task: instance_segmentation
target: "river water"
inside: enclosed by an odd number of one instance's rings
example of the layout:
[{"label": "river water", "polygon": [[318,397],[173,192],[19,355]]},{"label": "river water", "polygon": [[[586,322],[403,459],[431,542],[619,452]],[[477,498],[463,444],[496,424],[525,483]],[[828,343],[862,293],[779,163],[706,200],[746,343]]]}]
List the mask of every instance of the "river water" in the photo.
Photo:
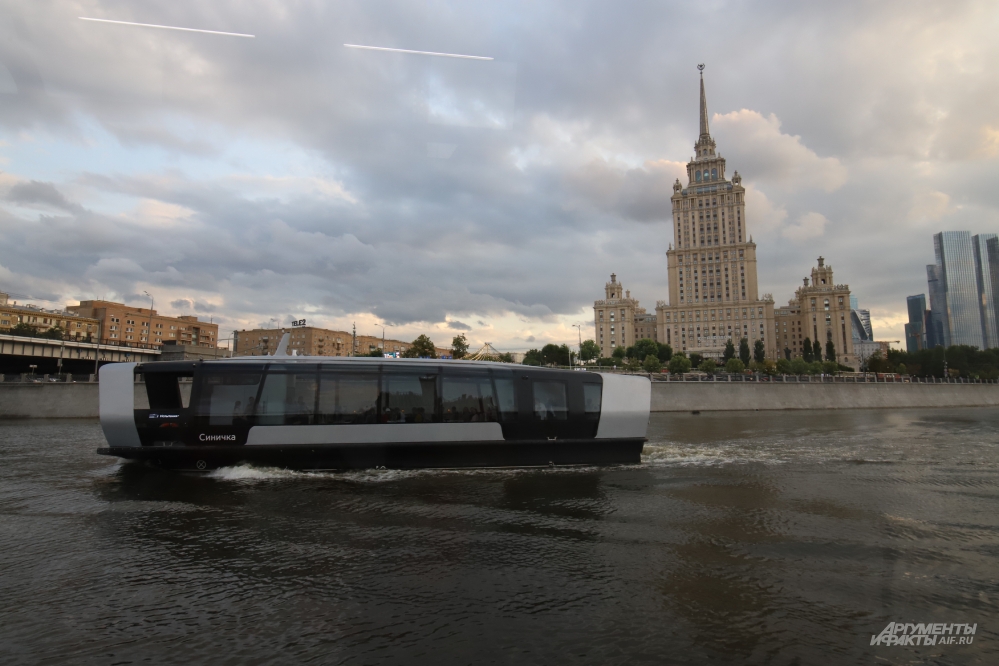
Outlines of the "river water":
[{"label": "river water", "polygon": [[[271,469],[230,468],[205,476],[172,474],[94,454],[104,440],[96,421],[0,423],[0,661],[5,664],[290,664],[705,664],[992,664],[999,663],[999,414],[993,409],[654,415],[642,464],[630,467],[508,471],[446,471],[303,474]],[[978,624],[971,645],[871,646],[871,638],[890,622]]]}]

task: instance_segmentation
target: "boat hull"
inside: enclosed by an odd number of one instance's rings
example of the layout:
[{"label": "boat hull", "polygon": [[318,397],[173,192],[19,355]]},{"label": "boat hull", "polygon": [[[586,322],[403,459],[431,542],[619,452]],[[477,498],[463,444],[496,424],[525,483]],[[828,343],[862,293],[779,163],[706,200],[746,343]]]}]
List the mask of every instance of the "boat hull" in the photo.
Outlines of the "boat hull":
[{"label": "boat hull", "polygon": [[128,446],[100,448],[97,453],[133,460],[144,461],[164,468],[185,471],[209,471],[223,467],[245,464],[301,470],[323,470],[459,468],[517,467],[579,465],[636,464],[640,461],[645,438],[628,439],[606,439],[480,442],[447,442],[364,444],[219,446]]}]

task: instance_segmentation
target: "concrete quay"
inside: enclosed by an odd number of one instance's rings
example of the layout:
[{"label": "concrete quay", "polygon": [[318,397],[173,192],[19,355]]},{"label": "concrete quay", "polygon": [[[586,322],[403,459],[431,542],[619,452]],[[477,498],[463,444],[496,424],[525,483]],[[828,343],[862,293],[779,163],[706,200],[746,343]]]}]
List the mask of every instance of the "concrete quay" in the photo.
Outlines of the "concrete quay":
[{"label": "concrete quay", "polygon": [[846,409],[889,409],[955,407],[999,407],[999,384],[913,383],[836,383],[676,382],[657,382],[652,385],[651,409],[655,412],[801,410]]}]

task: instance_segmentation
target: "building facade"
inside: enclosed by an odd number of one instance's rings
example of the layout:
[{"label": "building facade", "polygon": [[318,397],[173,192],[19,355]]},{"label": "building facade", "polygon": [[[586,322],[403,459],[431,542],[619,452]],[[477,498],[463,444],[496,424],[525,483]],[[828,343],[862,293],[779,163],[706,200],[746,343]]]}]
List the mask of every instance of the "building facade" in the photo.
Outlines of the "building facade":
[{"label": "building facade", "polygon": [[638,300],[631,297],[630,291],[625,291],[622,284],[616,280],[616,274],[611,274],[611,280],[605,284],[605,299],[594,301],[595,340],[600,348],[600,356],[608,359],[613,353],[615,348],[632,346],[638,340],[646,338],[658,340],[656,316],[648,313],[640,305]]},{"label": "building facade", "polygon": [[94,319],[100,323],[99,330],[101,344],[115,344],[159,346],[168,341],[183,345],[215,348],[218,344],[218,325],[211,322],[204,322],[193,316],[172,317],[161,315],[155,310],[100,300],[89,300],[67,308],[70,313]]},{"label": "building facade", "polygon": [[687,184],[674,183],[672,201],[673,240],[667,252],[669,301],[658,301],[656,309],[658,339],[687,354],[696,352],[706,357],[721,358],[727,341],[747,338],[752,348],[757,340],[763,340],[768,358],[775,359],[777,352],[774,330],[774,302],[772,296],[758,293],[756,247],[749,235],[745,213],[745,191],[737,171],[728,179],[726,175],[726,163],[709,132],[707,104],[702,73],[700,84],[700,134],[695,146],[695,154],[687,166]]},{"label": "building facade", "polygon": [[94,318],[83,316],[64,310],[46,309],[30,304],[19,305],[10,301],[8,295],[0,293],[0,331],[7,332],[19,325],[26,325],[34,329],[35,334],[43,334],[57,327],[63,331],[64,339],[76,341],[89,341],[96,338],[100,323]]},{"label": "building facade", "polygon": [[803,341],[808,338],[812,344],[819,343],[823,359],[826,358],[828,343],[832,342],[837,361],[849,366],[856,362],[854,343],[850,289],[848,285],[835,283],[832,266],[825,265],[824,257],[819,256],[816,268],[812,269],[810,278],[806,278],[786,307],[777,308],[775,312],[774,336],[781,356],[788,359],[803,356]]},{"label": "building facade", "polygon": [[[242,330],[234,332],[234,356],[260,356],[274,354],[284,333],[290,333],[288,351],[305,356],[329,356],[334,357],[367,356],[376,351],[388,354],[401,354],[411,347],[413,343],[398,340],[366,335],[356,335],[350,332],[332,330],[309,326],[287,328]],[[438,357],[450,358],[451,350],[435,347]]]}]

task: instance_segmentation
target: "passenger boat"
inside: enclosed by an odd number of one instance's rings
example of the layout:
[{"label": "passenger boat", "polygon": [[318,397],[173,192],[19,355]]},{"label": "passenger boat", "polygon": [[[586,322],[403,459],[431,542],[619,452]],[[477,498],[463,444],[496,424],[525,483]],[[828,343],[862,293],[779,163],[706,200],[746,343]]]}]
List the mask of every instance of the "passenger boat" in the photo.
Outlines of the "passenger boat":
[{"label": "passenger boat", "polygon": [[244,463],[305,470],[391,469],[619,464],[640,462],[650,412],[651,382],[645,377],[548,369],[509,364],[452,360],[306,357],[277,355],[188,362],[117,363],[103,366],[100,372],[100,420],[108,445],[97,453],[145,461],[171,469],[201,471]]}]

